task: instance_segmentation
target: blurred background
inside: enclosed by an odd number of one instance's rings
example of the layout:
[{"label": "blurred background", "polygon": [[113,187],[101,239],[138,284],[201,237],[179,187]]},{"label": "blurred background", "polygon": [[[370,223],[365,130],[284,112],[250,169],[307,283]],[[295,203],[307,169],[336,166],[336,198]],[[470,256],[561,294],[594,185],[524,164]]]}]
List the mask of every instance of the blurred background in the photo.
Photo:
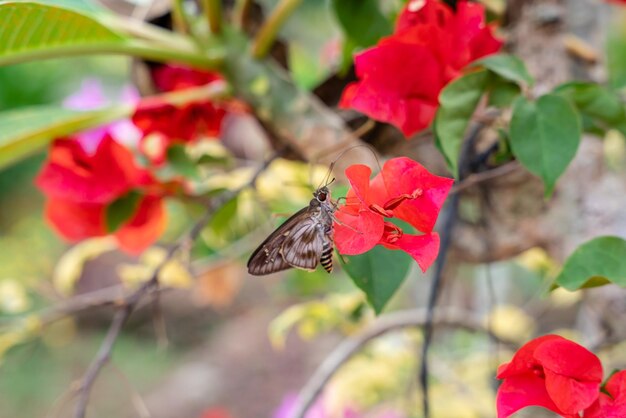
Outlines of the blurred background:
[{"label": "blurred background", "polygon": [[[236,205],[225,208],[207,228],[195,249],[191,273],[173,267],[168,290],[160,294],[160,304],[149,304],[135,314],[117,342],[112,364],[106,367],[91,393],[90,418],[121,417],[185,418],[222,417],[214,408],[226,409],[232,418],[276,417],[319,364],[344,337],[361,329],[374,318],[361,293],[339,268],[334,273],[289,271],[268,277],[249,277],[244,264],[250,253],[282,218],[275,213],[294,213],[310,199],[311,172],[324,173],[308,164],[278,161],[260,183],[259,194],[268,205],[260,211],[254,195],[242,196]],[[609,132],[603,140],[587,138],[551,202],[543,201],[541,182],[522,173],[466,191],[460,205],[460,221],[447,265],[440,307],[469,310],[485,320],[498,336],[521,343],[539,333],[557,332],[592,345],[610,341],[600,352],[606,370],[626,366],[620,319],[626,311],[623,291],[609,286],[586,292],[548,291],[563,259],[584,240],[603,233],[626,236],[625,141],[617,132]],[[46,155],[38,155],[0,172],[0,418],[27,417],[69,417],[72,410],[71,390],[93,358],[115,311],[108,306],[52,321],[43,328],[31,313],[45,316],[51,306],[64,303],[68,296],[131,283],[138,274],[136,268],[159,258],[158,249],[138,261],[111,249],[106,240],[93,240],[72,248],[60,240],[43,220],[43,198],[32,182]],[[626,86],[626,15],[597,2],[512,2],[508,25],[511,47],[524,57],[539,82],[551,85],[581,72],[620,86]],[[420,417],[416,358],[422,337],[418,330],[394,333],[375,341],[343,367],[322,396],[327,407],[335,411],[353,410],[353,417],[391,418]],[[433,418],[494,417],[495,369],[513,353],[484,335],[455,330],[438,331],[431,357]],[[0,68],[0,110],[55,103],[95,85],[110,103],[118,102],[131,82],[132,61],[117,56],[55,60]],[[310,90],[326,82],[340,64],[340,31],[324,1],[306,0],[282,31],[291,42],[286,60],[299,87]],[[609,56],[603,65],[582,63],[565,52],[544,60],[553,38],[576,32],[595,47],[599,56]],[[425,306],[430,277],[414,268],[386,310]],[[421,162],[433,156],[432,143],[418,139],[410,143],[388,134],[384,150],[391,155],[407,154]],[[163,243],[172,242],[189,226],[199,210],[168,201],[169,225]],[[260,135],[253,123],[234,120],[230,129],[234,138],[256,138]],[[430,159],[426,165],[445,174],[443,161]],[[237,171],[215,182],[236,182]],[[518,416],[551,416],[531,409]],[[342,196],[346,186],[337,185],[333,196]],[[264,0],[258,4],[261,11],[276,2]],[[587,14],[581,24],[580,9]]]}]

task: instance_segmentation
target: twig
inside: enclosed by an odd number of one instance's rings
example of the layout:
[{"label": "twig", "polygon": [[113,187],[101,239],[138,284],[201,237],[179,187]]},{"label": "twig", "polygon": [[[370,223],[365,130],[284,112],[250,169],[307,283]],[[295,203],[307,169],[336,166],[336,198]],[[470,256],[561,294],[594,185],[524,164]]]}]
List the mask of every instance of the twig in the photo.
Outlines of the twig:
[{"label": "twig", "polygon": [[122,307],[115,315],[104,340],[96,356],[85,373],[78,390],[78,399],[74,418],[84,418],[90,393],[94,383],[101,370],[109,360],[116,341],[124,325],[143,297],[157,289],[159,275],[164,266],[170,261],[179,250],[197,239],[206,224],[211,218],[217,209],[236,196],[244,189],[255,186],[259,176],[269,165],[275,159],[280,156],[282,152],[278,152],[264,163],[255,173],[248,183],[235,190],[224,193],[209,203],[205,212],[199,221],[195,223],[187,234],[168,250],[166,257],[155,269],[150,279],[145,282],[134,292],[124,299]]},{"label": "twig", "polygon": [[300,4],[303,0],[279,0],[278,4],[274,8],[269,16],[260,29],[253,42],[251,53],[252,57],[259,59],[265,57],[268,53],[273,45],[279,31],[283,24],[286,20]]},{"label": "twig", "polygon": [[441,291],[443,276],[443,272],[449,248],[451,244],[452,234],[457,217],[459,199],[460,195],[456,194],[451,197],[449,206],[445,215],[441,232],[440,252],[435,264],[435,268],[427,305],[426,321],[423,330],[423,340],[420,361],[419,379],[423,397],[422,402],[423,414],[425,418],[429,418],[428,354],[433,335],[434,327],[434,321],[433,323],[435,308]]},{"label": "twig", "polygon": [[233,22],[236,27],[242,30],[245,30],[245,26],[247,17],[251,9],[253,4],[252,0],[236,0],[233,13],[234,17],[233,18]]},{"label": "twig", "polygon": [[482,172],[469,175],[467,178],[459,182],[452,187],[450,194],[456,194],[466,189],[486,181],[509,174],[518,170],[522,166],[516,161],[512,161],[495,168]]},{"label": "twig", "polygon": [[[380,318],[369,328],[357,335],[346,338],[321,364],[300,392],[297,398],[290,418],[304,418],[328,382],[341,367],[345,363],[364,346],[369,342],[386,333],[407,328],[422,327],[427,323],[428,313],[426,309],[415,309],[392,313]],[[469,312],[449,310],[438,316],[435,325],[462,329],[487,334],[503,344],[514,346],[514,343],[492,334],[483,324],[482,320]]]},{"label": "twig", "polygon": [[216,34],[220,34],[222,27],[222,13],[221,0],[201,0],[202,8],[208,22],[211,33]]}]

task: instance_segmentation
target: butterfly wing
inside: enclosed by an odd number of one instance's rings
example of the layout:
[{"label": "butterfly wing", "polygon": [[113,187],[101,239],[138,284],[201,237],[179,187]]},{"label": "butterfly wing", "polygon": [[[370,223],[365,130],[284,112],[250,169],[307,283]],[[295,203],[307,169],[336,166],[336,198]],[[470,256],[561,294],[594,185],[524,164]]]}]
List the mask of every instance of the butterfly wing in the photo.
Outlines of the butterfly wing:
[{"label": "butterfly wing", "polygon": [[318,218],[310,217],[300,222],[291,230],[282,245],[280,253],[285,261],[290,265],[294,267],[309,270],[314,270],[320,259],[324,249],[324,226],[320,222]]},{"label": "butterfly wing", "polygon": [[253,275],[265,275],[291,268],[291,264],[287,263],[280,252],[288,236],[293,233],[294,228],[297,227],[302,220],[310,219],[309,212],[309,207],[305,207],[293,215],[264,240],[262,244],[253,252],[247,264],[248,272]]}]

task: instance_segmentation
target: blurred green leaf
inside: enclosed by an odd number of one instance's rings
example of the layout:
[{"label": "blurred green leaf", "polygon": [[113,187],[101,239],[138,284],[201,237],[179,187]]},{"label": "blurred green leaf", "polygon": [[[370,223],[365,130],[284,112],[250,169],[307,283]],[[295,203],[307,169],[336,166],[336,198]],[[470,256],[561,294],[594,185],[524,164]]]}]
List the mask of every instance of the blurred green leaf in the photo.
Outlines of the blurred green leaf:
[{"label": "blurred green leaf", "polygon": [[515,83],[498,77],[496,80],[490,83],[488,95],[488,104],[495,107],[504,108],[509,107],[520,94],[522,89]]},{"label": "blurred green leaf", "polygon": [[107,232],[111,233],[118,229],[135,214],[138,207],[141,196],[141,194],[136,191],[131,191],[117,199],[106,208],[105,221]]},{"label": "blurred green leaf", "polygon": [[399,251],[389,250],[381,246],[376,246],[371,250],[361,255],[345,257],[347,261],[342,266],[347,273],[358,287],[365,292],[368,301],[378,315],[406,278],[412,259],[406,253]]},{"label": "blurred green leaf", "polygon": [[191,179],[197,179],[199,174],[196,163],[191,158],[188,154],[184,145],[180,144],[173,144],[167,150],[167,160],[173,170],[178,174]]},{"label": "blurred green leaf", "polygon": [[227,231],[229,227],[229,223],[236,217],[238,206],[238,198],[234,197],[217,210],[209,224],[209,225],[218,235],[222,233]]},{"label": "blurred green leaf", "polygon": [[[37,0],[36,3],[38,3],[53,6],[58,6],[83,12],[97,13],[102,12],[109,12],[108,10],[96,1],[86,0]],[[0,0],[0,6],[4,3],[33,3],[33,0]]]},{"label": "blurred green leaf", "polygon": [[[614,128],[626,135],[626,114],[623,103],[618,95],[602,86],[595,83],[578,81],[575,81],[559,85],[553,92],[562,95],[570,100],[584,115],[600,122],[604,129],[609,129]],[[595,128],[595,123],[590,126]]]},{"label": "blurred green leaf", "polygon": [[541,97],[535,102],[521,97],[516,100],[510,125],[510,139],[513,152],[523,166],[536,175],[542,178],[545,185],[545,193],[548,197],[552,192],[558,178],[565,170],[575,155],[580,141],[581,127],[578,113],[566,99],[558,95],[550,94]]},{"label": "blurred green leaf", "polygon": [[336,16],[348,38],[361,47],[367,47],[376,44],[381,37],[391,34],[393,29],[392,23],[384,16],[379,7],[378,0],[332,0],[332,5]]},{"label": "blurred green leaf", "polygon": [[507,54],[495,54],[479,60],[472,65],[480,65],[501,77],[505,79],[516,83],[519,85],[533,85],[534,80],[527,70],[523,61],[519,58],[515,56]]},{"label": "blurred green leaf", "polygon": [[0,3],[0,22],[3,22],[3,29],[0,33],[0,66],[39,58],[48,58],[63,55],[70,55],[91,50],[110,50],[113,46],[126,43],[126,39],[91,17],[72,10],[32,2]]},{"label": "blurred green leaf", "polygon": [[574,290],[586,287],[596,286],[611,282],[626,288],[626,239],[614,236],[603,236],[591,240],[578,247],[566,261],[561,272],[556,279],[556,284],[570,290]]},{"label": "blurred green leaf", "polygon": [[490,75],[488,71],[482,70],[464,75],[451,82],[444,88],[439,97],[440,104],[434,122],[434,128],[437,146],[444,156],[453,174],[458,176],[458,160],[466,129],[480,99],[487,88]]},{"label": "blurred green leaf", "polygon": [[0,151],[0,169],[19,161],[41,149],[55,138],[64,136],[112,121],[128,115],[131,111],[131,107],[117,107],[98,111],[84,112],[66,109],[56,106],[37,106],[23,109],[0,112]]},{"label": "blurred green leaf", "polygon": [[[608,76],[610,84],[613,88],[618,89],[626,87],[626,32],[623,21],[624,17],[622,12],[616,16],[611,25],[608,33],[606,45],[607,67]],[[617,7],[612,9],[616,11]]]}]

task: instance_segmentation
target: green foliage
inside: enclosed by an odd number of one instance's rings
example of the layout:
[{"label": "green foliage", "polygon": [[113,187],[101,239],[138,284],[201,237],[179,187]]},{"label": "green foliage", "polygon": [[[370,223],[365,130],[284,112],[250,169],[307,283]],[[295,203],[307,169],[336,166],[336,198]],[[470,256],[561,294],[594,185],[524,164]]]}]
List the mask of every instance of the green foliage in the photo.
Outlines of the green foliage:
[{"label": "green foliage", "polygon": [[384,16],[379,7],[378,0],[332,0],[331,2],[336,16],[342,27],[347,37],[358,46],[363,47],[367,47],[373,45],[382,37],[391,34],[393,28],[391,22]]},{"label": "green foliage", "polygon": [[500,108],[506,108],[510,106],[520,94],[521,90],[518,84],[499,78],[490,83],[488,91],[488,105]]},{"label": "green foliage", "polygon": [[110,49],[113,45],[125,43],[125,38],[105,26],[98,21],[88,16],[72,10],[49,6],[37,3],[25,2],[21,3],[10,3],[0,4],[0,19],[3,23],[3,29],[0,33],[0,65],[14,63],[30,59],[53,57],[57,55],[68,55],[79,53],[85,49],[102,50]]},{"label": "green foliage", "polygon": [[626,288],[626,242],[623,238],[612,236],[603,236],[591,240],[578,247],[566,261],[563,269],[556,279],[556,284],[570,290],[596,286],[608,283],[613,283]]},{"label": "green foliage", "polygon": [[190,156],[187,154],[186,147],[181,144],[174,144],[167,149],[167,161],[172,169],[178,174],[191,179],[195,179],[198,178],[198,170],[196,162],[192,160]]},{"label": "green foliage", "polygon": [[534,80],[527,70],[522,60],[515,56],[507,54],[495,54],[482,59],[475,62],[474,65],[479,65],[489,70],[493,73],[504,79],[515,83],[521,86],[527,85],[532,87]]},{"label": "green foliage", "polygon": [[120,228],[125,222],[129,220],[136,211],[141,197],[140,193],[131,190],[130,192],[116,200],[108,206],[106,210],[105,221],[107,232],[111,233]]},{"label": "green foliage", "polygon": [[613,88],[620,89],[626,87],[626,31],[624,28],[623,17],[617,16],[609,30],[609,34],[606,45],[607,67],[608,76],[610,84]]},{"label": "green foliage", "polygon": [[436,138],[436,144],[444,156],[454,175],[458,177],[458,160],[466,129],[478,103],[488,84],[490,75],[488,71],[481,70],[464,75],[453,81],[444,88],[439,97],[440,105],[435,118],[434,127]]},{"label": "green foliage", "polygon": [[371,250],[361,255],[346,257],[347,261],[343,266],[344,269],[358,287],[365,292],[368,301],[377,314],[380,314],[388,302],[406,278],[412,259],[406,253],[399,251],[389,250],[381,246],[376,246]]},{"label": "green foliage", "polygon": [[0,132],[0,169],[17,162],[45,147],[52,139],[64,136],[102,124],[125,116],[130,113],[131,109],[127,107],[88,112],[82,112],[65,109],[55,106],[39,106],[22,109],[0,112],[0,124],[3,128]]},{"label": "green foliage", "polygon": [[565,170],[575,155],[580,141],[580,122],[578,113],[568,101],[559,95],[549,94],[541,97],[536,101],[530,101],[522,97],[518,98],[514,104],[512,120],[510,126],[510,139],[513,152],[523,166],[536,175],[542,178],[545,185],[545,193],[548,197],[552,192],[558,178]]},{"label": "green foliage", "polygon": [[[570,100],[582,114],[582,116],[591,120],[585,128],[590,127],[594,129],[598,127],[604,130],[612,128],[617,129],[626,136],[626,114],[623,103],[617,94],[598,84],[588,82],[574,81],[562,85],[556,88],[554,92],[562,95]],[[590,130],[595,133],[593,129],[587,129]]]}]

